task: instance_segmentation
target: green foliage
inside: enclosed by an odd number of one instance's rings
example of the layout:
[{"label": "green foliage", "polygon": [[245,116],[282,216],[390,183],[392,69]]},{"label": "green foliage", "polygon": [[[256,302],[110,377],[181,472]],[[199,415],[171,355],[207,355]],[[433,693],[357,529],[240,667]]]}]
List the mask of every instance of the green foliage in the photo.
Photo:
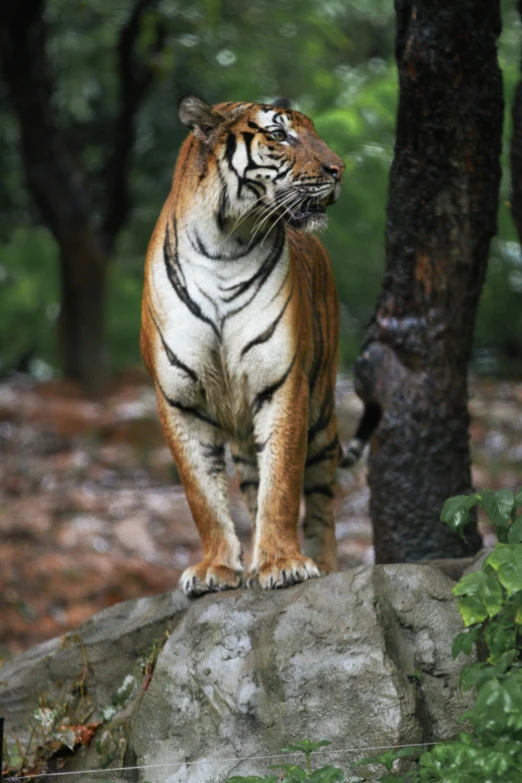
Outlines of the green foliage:
[{"label": "green foliage", "polygon": [[475,783],[482,780],[491,783],[520,783],[522,776],[522,531],[521,523],[522,489],[515,493],[502,489],[498,492],[482,491],[473,495],[450,498],[443,507],[440,518],[461,535],[469,517],[470,509],[477,505],[483,508],[495,527],[499,541],[494,550],[484,559],[481,570],[465,575],[453,589],[466,629],[456,637],[452,650],[454,658],[461,653],[471,655],[474,647],[481,659],[465,667],[460,678],[463,690],[475,689],[476,699],[474,707],[460,718],[471,726],[470,733],[461,733],[457,741],[440,743],[422,754],[412,747],[411,756],[419,755],[417,767],[405,773],[394,772],[402,752],[389,751],[381,756],[362,760],[360,764],[382,764],[388,773],[378,779],[383,783],[398,781],[405,783]]},{"label": "green foliage", "polygon": [[[8,243],[3,246],[0,258],[0,374],[15,368],[24,360],[32,371],[43,374],[45,370],[42,360],[49,365],[56,365],[56,323],[59,313],[59,286],[57,272],[59,262],[56,246],[49,232],[44,229],[20,229],[14,230]],[[31,363],[31,359],[39,359],[40,366]]]},{"label": "green foliage", "polygon": [[[323,238],[331,256],[342,305],[341,334],[341,362],[348,367],[358,354],[363,331],[373,311],[384,268],[384,233],[389,170],[393,152],[397,103],[397,75],[393,59],[394,9],[389,0],[370,0],[347,3],[298,0],[256,3],[162,0],[147,15],[136,54],[153,69],[158,81],[138,118],[132,175],[133,213],[119,240],[109,281],[106,318],[110,352],[116,368],[139,362],[139,331],[142,265],[152,228],[168,192],[176,155],[186,131],[177,118],[177,96],[193,92],[210,101],[271,99],[281,94],[292,98],[296,106],[312,116],[320,133],[348,163],[342,200],[330,212],[330,226]],[[56,120],[80,169],[98,221],[107,198],[102,174],[114,143],[113,130],[118,110],[117,40],[132,7],[124,0],[82,0],[81,4],[61,0],[47,0],[49,53],[55,76],[53,102]],[[0,344],[0,373],[17,365],[26,352],[56,369],[58,365],[56,318],[59,299],[59,258],[53,239],[37,225],[40,219],[28,196],[19,148],[18,128],[0,79],[0,333],[10,336]],[[508,146],[511,133],[511,102],[519,76],[519,20],[514,0],[502,0],[503,30],[499,52],[506,102],[502,189],[498,215],[499,237],[494,243],[475,333],[475,369],[522,376],[522,272],[519,245],[511,219]],[[150,43],[158,20],[166,27],[168,44],[160,55],[150,55]]]},{"label": "green foliage", "polygon": [[286,746],[282,752],[294,755],[302,752],[305,758],[305,767],[294,764],[273,765],[270,769],[279,770],[279,775],[255,776],[235,776],[228,778],[227,783],[276,783],[281,780],[287,783],[332,783],[345,783],[345,772],[340,768],[328,765],[312,769],[311,764],[311,757],[314,752],[331,744],[329,741],[324,740],[316,742],[305,740]]}]

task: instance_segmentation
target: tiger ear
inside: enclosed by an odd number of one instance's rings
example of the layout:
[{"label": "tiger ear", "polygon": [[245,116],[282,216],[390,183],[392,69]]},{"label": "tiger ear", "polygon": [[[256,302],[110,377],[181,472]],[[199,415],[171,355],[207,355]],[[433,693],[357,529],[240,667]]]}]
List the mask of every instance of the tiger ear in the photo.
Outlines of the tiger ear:
[{"label": "tiger ear", "polygon": [[213,110],[211,106],[195,96],[185,96],[180,99],[178,106],[179,116],[183,124],[191,128],[196,138],[203,142],[208,143],[214,131],[222,120],[222,116]]},{"label": "tiger ear", "polygon": [[290,109],[291,107],[291,101],[290,99],[281,97],[276,99],[272,102],[272,106],[276,107],[277,108]]}]

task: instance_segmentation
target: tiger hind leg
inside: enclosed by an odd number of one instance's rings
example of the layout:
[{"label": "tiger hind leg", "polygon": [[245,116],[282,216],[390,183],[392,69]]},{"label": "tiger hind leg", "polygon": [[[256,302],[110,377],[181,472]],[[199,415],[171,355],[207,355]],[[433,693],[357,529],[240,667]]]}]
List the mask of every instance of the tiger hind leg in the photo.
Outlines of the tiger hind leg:
[{"label": "tiger hind leg", "polygon": [[322,574],[327,574],[337,570],[337,549],[333,503],[334,497],[335,476],[340,454],[340,448],[336,430],[335,421],[333,425],[316,437],[308,450],[304,476],[305,515],[304,524],[304,553],[314,560]]},{"label": "tiger hind leg", "polygon": [[240,485],[240,489],[248,509],[254,532],[258,506],[259,472],[255,444],[252,438],[252,441],[231,442],[230,446],[231,448],[232,459],[239,477]]}]

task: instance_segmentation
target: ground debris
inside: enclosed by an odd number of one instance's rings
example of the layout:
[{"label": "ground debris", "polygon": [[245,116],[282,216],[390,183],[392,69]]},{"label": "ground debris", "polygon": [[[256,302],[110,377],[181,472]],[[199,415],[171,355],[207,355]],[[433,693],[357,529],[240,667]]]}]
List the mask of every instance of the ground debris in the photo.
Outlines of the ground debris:
[{"label": "ground debris", "polygon": [[[87,400],[72,383],[56,381],[32,385],[14,380],[0,384],[0,498],[0,661],[45,639],[74,629],[96,612],[119,601],[176,589],[181,570],[200,559],[199,540],[182,488],[158,422],[154,392],[147,378],[139,373],[123,375],[102,399]],[[471,435],[474,452],[474,478],[477,488],[517,488],[522,482],[522,384],[475,379],[471,382]],[[340,472],[336,514],[341,568],[373,562],[364,460],[354,471]],[[341,377],[337,389],[341,440],[348,442],[361,408],[348,378]],[[235,478],[231,478],[231,508],[245,552],[249,556],[250,525]]]}]

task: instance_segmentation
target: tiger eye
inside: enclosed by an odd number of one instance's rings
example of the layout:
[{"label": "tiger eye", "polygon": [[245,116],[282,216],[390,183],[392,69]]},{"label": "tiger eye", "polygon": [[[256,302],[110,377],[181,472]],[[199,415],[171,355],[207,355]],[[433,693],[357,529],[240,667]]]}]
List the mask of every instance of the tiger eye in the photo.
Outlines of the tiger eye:
[{"label": "tiger eye", "polygon": [[285,131],[283,130],[274,130],[271,135],[274,139],[281,142],[286,140],[287,139],[287,135]]}]

